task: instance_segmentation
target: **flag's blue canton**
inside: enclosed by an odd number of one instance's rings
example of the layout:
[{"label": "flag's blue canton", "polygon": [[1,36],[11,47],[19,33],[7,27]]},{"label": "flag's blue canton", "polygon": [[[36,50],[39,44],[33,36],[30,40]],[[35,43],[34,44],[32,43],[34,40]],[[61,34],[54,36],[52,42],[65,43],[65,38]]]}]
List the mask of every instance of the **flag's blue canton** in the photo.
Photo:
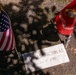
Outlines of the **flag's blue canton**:
[{"label": "flag's blue canton", "polygon": [[9,18],[6,12],[2,10],[1,9],[0,18],[0,32],[6,31],[10,26]]}]

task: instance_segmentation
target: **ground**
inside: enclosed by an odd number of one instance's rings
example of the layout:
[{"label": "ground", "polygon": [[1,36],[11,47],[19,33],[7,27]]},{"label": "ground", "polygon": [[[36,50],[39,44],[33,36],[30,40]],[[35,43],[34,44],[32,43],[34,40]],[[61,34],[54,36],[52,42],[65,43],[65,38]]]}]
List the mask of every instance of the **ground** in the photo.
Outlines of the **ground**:
[{"label": "ground", "polygon": [[[67,4],[71,2],[71,0],[0,0],[0,2],[2,5],[4,9],[8,14],[11,20],[12,26],[12,27],[16,41],[16,47],[19,53],[20,52],[22,54],[26,52],[34,51],[40,48],[42,55],[43,53],[41,49],[49,46],[55,45],[61,43],[60,38],[58,34],[56,27],[56,24],[54,19],[57,13],[64,8]],[[71,62],[67,63],[52,67],[42,70],[40,70],[34,73],[30,73],[29,75],[76,75],[76,57],[76,52],[74,51],[76,44],[76,33],[73,33],[71,39],[67,48],[66,49],[68,56]],[[17,53],[15,50],[13,50],[9,52],[0,52],[0,75],[27,75],[25,69],[24,63],[22,58],[20,59],[18,58]],[[62,40],[63,38],[63,37],[61,38]]]}]

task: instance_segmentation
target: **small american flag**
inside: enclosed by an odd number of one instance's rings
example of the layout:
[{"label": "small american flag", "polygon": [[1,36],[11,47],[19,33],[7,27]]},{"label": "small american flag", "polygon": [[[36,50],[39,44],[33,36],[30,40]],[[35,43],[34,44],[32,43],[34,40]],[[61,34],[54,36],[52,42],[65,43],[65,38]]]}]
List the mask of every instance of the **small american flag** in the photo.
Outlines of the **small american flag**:
[{"label": "small american flag", "polygon": [[14,36],[12,31],[11,24],[10,20],[6,12],[2,9],[0,11],[0,51],[9,51],[14,49],[15,47],[15,41]]}]

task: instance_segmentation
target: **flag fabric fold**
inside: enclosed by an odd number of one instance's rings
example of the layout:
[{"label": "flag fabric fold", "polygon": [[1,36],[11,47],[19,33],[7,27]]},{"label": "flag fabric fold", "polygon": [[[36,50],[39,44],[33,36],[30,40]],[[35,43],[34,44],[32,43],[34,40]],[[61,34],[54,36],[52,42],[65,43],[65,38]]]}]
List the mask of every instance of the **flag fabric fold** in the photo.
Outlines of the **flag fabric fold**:
[{"label": "flag fabric fold", "polygon": [[11,22],[9,17],[6,12],[2,9],[2,8],[1,6],[0,13],[0,51],[9,51],[14,49],[15,47],[15,39],[12,31]]}]

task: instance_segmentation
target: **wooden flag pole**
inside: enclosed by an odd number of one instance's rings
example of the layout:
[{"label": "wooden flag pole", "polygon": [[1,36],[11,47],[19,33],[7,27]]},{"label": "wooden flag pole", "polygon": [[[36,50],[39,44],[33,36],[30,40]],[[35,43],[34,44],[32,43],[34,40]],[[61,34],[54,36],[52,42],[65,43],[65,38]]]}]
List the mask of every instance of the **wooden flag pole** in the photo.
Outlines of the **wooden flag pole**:
[{"label": "wooden flag pole", "polygon": [[15,46],[15,50],[18,56],[19,60],[21,59],[21,53],[19,52],[18,51],[16,47]]},{"label": "wooden flag pole", "polygon": [[67,48],[69,44],[70,40],[72,36],[72,35],[72,34],[68,36],[70,37],[68,37],[66,42],[65,43],[65,48]]}]

